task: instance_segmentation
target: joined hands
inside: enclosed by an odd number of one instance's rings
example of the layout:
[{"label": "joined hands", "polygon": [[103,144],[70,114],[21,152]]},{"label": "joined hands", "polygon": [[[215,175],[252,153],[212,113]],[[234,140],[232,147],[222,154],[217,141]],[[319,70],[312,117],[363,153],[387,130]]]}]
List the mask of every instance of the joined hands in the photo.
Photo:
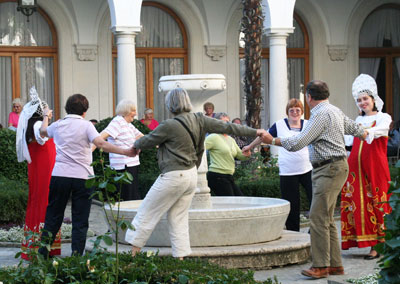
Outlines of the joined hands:
[{"label": "joined hands", "polygon": [[141,150],[134,147],[133,147],[129,149],[126,149],[127,153],[124,155],[131,157],[135,157],[136,155],[140,155],[138,154],[142,151]]},{"label": "joined hands", "polygon": [[270,133],[263,129],[257,129],[257,136],[259,136],[263,143],[270,144],[271,144],[273,138]]}]

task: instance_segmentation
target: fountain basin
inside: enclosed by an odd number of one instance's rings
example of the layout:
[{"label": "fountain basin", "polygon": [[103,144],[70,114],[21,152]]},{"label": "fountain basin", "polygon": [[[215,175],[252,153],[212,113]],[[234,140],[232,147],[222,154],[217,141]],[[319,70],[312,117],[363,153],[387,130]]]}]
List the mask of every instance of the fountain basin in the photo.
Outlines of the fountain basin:
[{"label": "fountain basin", "polygon": [[[290,205],[288,201],[274,198],[248,197],[211,197],[211,201],[212,207],[207,209],[189,209],[189,222],[190,242],[192,247],[241,245],[252,244],[271,241],[280,238],[283,232],[284,225],[290,210]],[[167,247],[171,246],[168,231],[168,226],[165,214],[156,227],[146,244],[147,247]],[[120,214],[127,220],[131,221],[137,213],[137,209],[142,201],[128,201],[120,203]],[[125,239],[125,232],[120,231],[119,234],[118,242],[126,244]],[[107,216],[111,214],[110,208],[106,207]],[[118,210],[114,206],[113,210]]]}]

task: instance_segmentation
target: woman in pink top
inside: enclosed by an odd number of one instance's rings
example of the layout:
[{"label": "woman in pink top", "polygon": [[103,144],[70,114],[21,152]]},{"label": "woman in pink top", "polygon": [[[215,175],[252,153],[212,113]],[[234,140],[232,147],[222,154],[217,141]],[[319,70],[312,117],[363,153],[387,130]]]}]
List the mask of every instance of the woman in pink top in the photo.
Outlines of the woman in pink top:
[{"label": "woman in pink top", "polygon": [[[53,138],[56,146],[56,161],[52,173],[49,190],[49,199],[41,241],[49,244],[53,243],[56,235],[61,226],[64,216],[64,212],[69,199],[71,198],[72,208],[72,239],[71,246],[72,254],[82,255],[85,249],[86,237],[89,224],[89,216],[91,204],[91,196],[93,189],[86,188],[85,183],[93,174],[91,145],[93,144],[107,152],[111,152],[127,156],[135,156],[135,149],[125,149],[113,145],[107,142],[102,139],[92,123],[84,119],[89,107],[89,103],[86,97],[80,94],[74,94],[68,98],[65,107],[67,114],[64,118],[57,121],[48,126],[48,120],[52,110],[44,109],[43,122],[40,128],[40,136]],[[49,252],[46,245],[39,249],[39,253],[47,259]]]},{"label": "woman in pink top", "polygon": [[12,101],[13,106],[13,110],[14,111],[10,112],[8,120],[8,127],[13,127],[17,128],[18,126],[19,117],[23,107],[22,102],[20,98],[17,98]]},{"label": "woman in pink top", "polygon": [[150,108],[146,108],[144,112],[144,119],[139,120],[151,130],[154,130],[159,124],[154,118],[154,114],[152,109]]}]

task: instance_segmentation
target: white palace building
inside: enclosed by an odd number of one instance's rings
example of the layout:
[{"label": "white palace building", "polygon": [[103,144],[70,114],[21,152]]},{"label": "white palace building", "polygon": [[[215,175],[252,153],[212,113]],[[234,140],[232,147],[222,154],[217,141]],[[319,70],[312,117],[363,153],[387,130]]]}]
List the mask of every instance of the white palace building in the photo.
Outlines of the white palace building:
[{"label": "white palace building", "polygon": [[[160,121],[169,116],[164,109],[164,96],[158,92],[159,77],[166,75],[191,74],[223,74],[226,79],[226,90],[210,99],[216,107],[215,111],[227,112],[231,117],[244,117],[245,111],[243,96],[243,43],[240,39],[240,25],[242,14],[242,0],[156,0],[152,1],[130,0],[37,0],[37,9],[28,19],[21,11],[17,11],[19,2],[24,5],[35,0],[0,0],[0,123],[6,128],[13,98],[22,97],[26,102],[29,88],[34,85],[42,98],[54,109],[57,119],[66,115],[63,107],[68,96],[79,92],[89,99],[90,107],[86,118],[91,119],[101,119],[113,116],[116,103],[123,98],[129,98],[137,102],[139,119],[143,114],[144,107],[154,108],[156,119]],[[320,79],[327,82],[331,91],[330,101],[352,118],[357,117],[357,109],[351,94],[351,84],[359,73],[367,73],[377,79],[380,97],[385,101],[384,111],[390,113],[395,121],[400,119],[400,0],[263,0],[262,4],[265,15],[262,60],[262,81],[265,100],[262,120],[265,127],[285,115],[285,106],[290,97],[303,97],[304,86],[309,80]]]}]

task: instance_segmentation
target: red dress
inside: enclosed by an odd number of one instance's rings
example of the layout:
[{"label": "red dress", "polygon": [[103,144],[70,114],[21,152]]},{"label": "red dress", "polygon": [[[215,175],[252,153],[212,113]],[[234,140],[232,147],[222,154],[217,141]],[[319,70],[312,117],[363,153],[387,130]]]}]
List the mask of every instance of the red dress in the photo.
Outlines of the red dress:
[{"label": "red dress", "polygon": [[[31,157],[31,163],[28,164],[28,173],[29,193],[25,221],[24,231],[25,237],[29,231],[39,232],[42,227],[43,229],[48,201],[49,187],[52,171],[55,163],[56,151],[53,139],[49,139],[44,145],[41,145],[36,142],[32,142],[28,144],[29,153]],[[60,232],[56,235],[56,239],[51,248],[50,255],[61,255],[61,243]],[[21,256],[24,259],[29,260],[28,255],[25,253],[31,240],[23,240],[22,245],[22,250],[23,252]]]},{"label": "red dress", "polygon": [[384,242],[384,215],[390,213],[391,209],[388,203],[379,203],[388,200],[388,193],[390,176],[386,154],[388,137],[381,137],[376,139],[370,144],[360,140],[359,138],[354,138],[353,148],[348,160],[349,166],[349,176],[341,192],[341,219],[342,249],[347,249],[351,247],[371,247],[375,245],[379,242]]}]

